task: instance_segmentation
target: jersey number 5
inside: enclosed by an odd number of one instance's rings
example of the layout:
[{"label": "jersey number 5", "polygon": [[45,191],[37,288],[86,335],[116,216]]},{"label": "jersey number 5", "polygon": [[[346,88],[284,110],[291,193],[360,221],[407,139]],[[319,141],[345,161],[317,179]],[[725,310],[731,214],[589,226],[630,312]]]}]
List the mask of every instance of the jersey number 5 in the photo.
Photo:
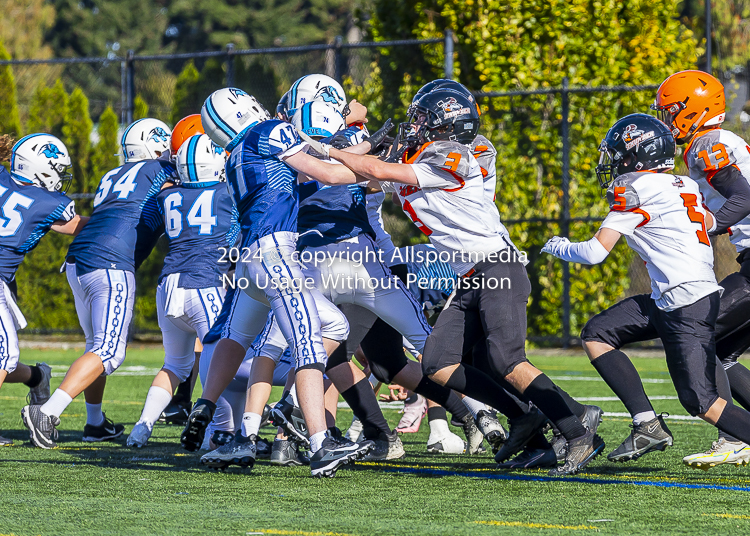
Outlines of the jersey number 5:
[{"label": "jersey number 5", "polygon": [[697,199],[697,195],[684,193],[680,195],[683,200],[683,204],[687,209],[688,216],[691,222],[698,223],[700,224],[701,228],[695,232],[700,243],[705,245],[710,246],[710,242],[706,231],[705,220],[705,215],[695,210],[698,205]]}]

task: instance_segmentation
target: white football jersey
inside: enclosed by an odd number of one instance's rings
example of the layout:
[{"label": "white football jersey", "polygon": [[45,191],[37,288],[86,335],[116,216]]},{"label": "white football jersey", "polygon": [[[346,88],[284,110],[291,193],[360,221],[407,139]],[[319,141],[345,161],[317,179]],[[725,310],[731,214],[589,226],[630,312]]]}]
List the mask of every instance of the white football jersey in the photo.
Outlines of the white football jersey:
[{"label": "white football jersey", "polygon": [[479,135],[474,140],[471,145],[472,154],[476,159],[480,166],[482,174],[484,178],[484,187],[485,193],[493,202],[495,199],[497,182],[496,171],[496,161],[497,151],[491,142],[483,136]]},{"label": "white football jersey", "polygon": [[637,252],[646,265],[651,280],[652,296],[659,308],[668,311],[690,304],[722,288],[717,284],[713,268],[713,253],[706,229],[705,219],[706,211],[701,203],[701,195],[697,183],[690,178],[662,173],[634,172],[619,176],[612,183],[607,192],[610,212],[601,225],[625,235],[628,245]]},{"label": "white football jersey", "polygon": [[[737,167],[746,180],[750,181],[750,146],[740,137],[729,131],[721,129],[713,129],[696,135],[686,149],[683,157],[689,170],[690,177],[698,183],[706,204],[711,211],[715,213],[722,207],[726,199],[710,185],[713,175],[719,170],[729,165],[733,165]],[[750,247],[750,215],[730,228],[730,240],[739,252]]]},{"label": "white football jersey", "polygon": [[457,274],[462,275],[471,270],[474,265],[492,253],[514,246],[505,227],[501,224],[498,210],[494,203],[486,194],[484,188],[484,179],[480,166],[469,147],[453,141],[437,141],[426,144],[411,156],[404,155],[404,162],[412,166],[420,185],[393,184],[404,211],[421,231],[428,237],[439,253],[445,254],[440,260],[448,262]]}]

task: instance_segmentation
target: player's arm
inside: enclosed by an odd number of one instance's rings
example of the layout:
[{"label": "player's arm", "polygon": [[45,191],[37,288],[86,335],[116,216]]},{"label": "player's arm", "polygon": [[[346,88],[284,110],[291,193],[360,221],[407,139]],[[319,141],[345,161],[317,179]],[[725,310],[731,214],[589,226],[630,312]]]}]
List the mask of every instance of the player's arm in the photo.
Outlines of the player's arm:
[{"label": "player's arm", "polygon": [[541,250],[556,257],[566,261],[592,265],[600,263],[604,261],[621,236],[621,233],[613,229],[606,227],[602,227],[590,240],[583,242],[570,242],[568,238],[556,236],[550,239]]},{"label": "player's arm", "polygon": [[418,185],[417,177],[414,171],[410,165],[404,165],[396,163],[388,163],[372,157],[358,155],[331,148],[329,155],[342,163],[353,172],[371,181],[390,181],[413,185]]},{"label": "player's arm", "polygon": [[51,227],[52,230],[61,234],[73,236],[77,236],[90,219],[88,216],[81,216],[76,213],[73,218],[66,222],[61,221],[54,223]]},{"label": "player's arm", "polygon": [[[729,228],[750,215],[750,184],[735,165],[729,165],[717,171],[713,176],[710,182],[711,186],[727,200],[720,209],[713,215],[716,223],[715,227],[709,234],[713,236],[727,233]],[[715,226],[708,225],[708,219],[706,223],[709,229]]]},{"label": "player's arm", "polygon": [[327,185],[353,184],[364,181],[366,179],[357,176],[354,172],[345,166],[325,162],[302,151],[299,151],[289,156],[282,158],[283,162],[301,174],[311,179]]}]

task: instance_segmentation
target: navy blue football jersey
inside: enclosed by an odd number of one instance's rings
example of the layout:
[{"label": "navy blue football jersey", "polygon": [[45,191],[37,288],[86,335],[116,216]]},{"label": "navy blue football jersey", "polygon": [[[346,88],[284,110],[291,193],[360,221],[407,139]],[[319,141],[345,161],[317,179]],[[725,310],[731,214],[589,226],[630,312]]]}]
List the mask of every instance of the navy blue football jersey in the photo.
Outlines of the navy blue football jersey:
[{"label": "navy blue football jersey", "polygon": [[14,181],[4,167],[0,166],[0,280],[7,283],[13,280],[16,271],[26,254],[34,248],[55,222],[68,222],[75,216],[74,202],[62,193],[54,192],[32,185],[21,185]]},{"label": "navy blue football jersey", "polygon": [[163,223],[156,201],[156,196],[165,182],[175,176],[175,166],[166,160],[146,160],[127,164],[109,171],[101,180],[94,201],[94,209],[88,223],[69,247],[68,260],[76,264],[77,273],[81,275],[99,269],[113,269],[134,271],[149,254],[163,230]]},{"label": "navy blue football jersey", "polygon": [[186,183],[161,190],[157,197],[157,203],[164,222],[165,232],[169,242],[169,248],[159,280],[173,273],[180,273],[179,286],[183,288],[203,288],[221,286],[221,276],[226,274],[230,264],[218,262],[223,253],[219,248],[227,248],[235,244],[239,231],[237,211],[233,204],[225,183],[218,182],[207,186]]},{"label": "navy blue football jersey", "polygon": [[244,245],[248,245],[260,238],[276,232],[296,232],[298,207],[297,188],[297,173],[281,161],[278,157],[304,145],[292,124],[277,120],[267,120],[248,130],[245,135],[228,146],[232,153],[226,165],[228,187],[239,213]]},{"label": "navy blue football jersey", "polygon": [[374,239],[375,234],[368,220],[365,197],[365,188],[359,185],[349,185],[325,186],[313,180],[300,186],[300,200],[298,218],[298,231],[300,235],[298,242],[298,249],[322,246],[357,236],[363,233],[371,234]]}]

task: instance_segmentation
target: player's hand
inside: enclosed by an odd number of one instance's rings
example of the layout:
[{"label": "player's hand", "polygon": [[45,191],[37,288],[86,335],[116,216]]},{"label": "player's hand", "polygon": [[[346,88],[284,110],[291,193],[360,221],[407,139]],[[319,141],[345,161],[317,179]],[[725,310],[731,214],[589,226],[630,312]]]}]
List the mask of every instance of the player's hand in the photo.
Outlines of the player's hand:
[{"label": "player's hand", "polygon": [[347,135],[343,132],[339,132],[329,139],[329,144],[334,148],[341,150],[351,146],[352,145]]},{"label": "player's hand", "polygon": [[330,158],[329,152],[331,147],[330,145],[322,143],[318,141],[313,139],[303,132],[300,131],[299,134],[301,139],[306,142],[310,146],[311,152],[310,154],[318,158],[323,158],[327,159]]},{"label": "player's hand", "polygon": [[370,154],[374,153],[381,149],[381,146],[386,138],[388,133],[393,129],[394,125],[391,119],[392,118],[388,118],[382,127],[368,138],[367,139],[371,146]]},{"label": "player's hand", "polygon": [[388,384],[389,394],[381,394],[379,395],[382,401],[392,401],[392,402],[405,400],[408,396],[408,392],[403,386],[396,384]]},{"label": "player's hand", "polygon": [[567,249],[570,243],[569,239],[565,237],[554,236],[545,244],[541,251],[541,252],[550,254],[557,257]]},{"label": "player's hand", "polygon": [[348,111],[349,112],[345,115],[345,119],[347,126],[357,123],[367,123],[368,121],[366,117],[368,111],[366,107],[355,99],[347,105]]}]

